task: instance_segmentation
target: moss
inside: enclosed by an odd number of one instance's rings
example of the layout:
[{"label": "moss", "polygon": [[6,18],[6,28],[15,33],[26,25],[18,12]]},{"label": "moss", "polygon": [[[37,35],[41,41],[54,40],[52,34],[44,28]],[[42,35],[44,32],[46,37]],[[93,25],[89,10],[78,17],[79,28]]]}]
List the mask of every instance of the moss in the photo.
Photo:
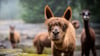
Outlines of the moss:
[{"label": "moss", "polygon": [[40,54],[42,55],[38,54],[32,54],[24,53],[20,53],[22,54],[18,54],[18,56],[49,56],[46,54]]},{"label": "moss", "polygon": [[51,54],[51,48],[45,48],[43,52],[45,54]]},{"label": "moss", "polygon": [[3,53],[11,53],[22,52],[22,50],[20,49],[0,49],[0,52]]},{"label": "moss", "polygon": [[35,50],[32,48],[23,48],[23,52],[26,53],[35,53]]},{"label": "moss", "polygon": [[6,54],[9,55],[16,55],[23,52],[22,51],[21,49],[0,49],[0,56],[5,56]]},{"label": "moss", "polygon": [[35,53],[36,51],[34,47],[30,46],[22,45],[17,45],[19,46],[17,47],[22,49],[24,53]]},{"label": "moss", "polygon": [[[36,48],[33,46],[20,45],[18,45],[18,48],[21,48],[23,51],[23,53],[27,53],[34,54],[32,53],[36,54]],[[45,54],[51,54],[51,48],[45,48],[43,52]]]}]

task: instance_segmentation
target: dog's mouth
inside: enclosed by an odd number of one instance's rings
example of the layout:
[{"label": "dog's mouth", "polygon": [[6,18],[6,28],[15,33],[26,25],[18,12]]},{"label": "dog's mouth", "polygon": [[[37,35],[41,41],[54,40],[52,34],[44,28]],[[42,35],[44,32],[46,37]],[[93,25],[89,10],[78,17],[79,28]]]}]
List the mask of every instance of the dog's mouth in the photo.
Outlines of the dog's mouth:
[{"label": "dog's mouth", "polygon": [[58,41],[59,40],[58,36],[53,36],[52,40],[54,41]]},{"label": "dog's mouth", "polygon": [[53,39],[55,38],[51,39],[54,41],[58,41],[60,39]]}]

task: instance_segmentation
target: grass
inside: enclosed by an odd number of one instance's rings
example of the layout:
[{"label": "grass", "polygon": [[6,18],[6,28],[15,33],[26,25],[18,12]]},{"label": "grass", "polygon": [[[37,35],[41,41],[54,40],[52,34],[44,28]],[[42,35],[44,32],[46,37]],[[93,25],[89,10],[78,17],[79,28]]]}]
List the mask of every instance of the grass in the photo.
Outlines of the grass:
[{"label": "grass", "polygon": [[17,47],[20,48],[23,50],[23,53],[18,54],[17,56],[49,56],[47,55],[51,54],[51,48],[45,48],[43,52],[43,54],[39,55],[40,54],[36,54],[36,48],[32,46],[28,46],[20,45]]},{"label": "grass", "polygon": [[43,52],[45,54],[51,54],[51,48],[45,48]]},{"label": "grass", "polygon": [[17,55],[18,56],[48,56],[48,54],[40,54],[42,55],[36,54],[32,54],[26,53],[22,53]]},{"label": "grass", "polygon": [[[18,48],[22,49],[23,50],[23,54],[24,53],[36,54],[36,48],[32,46],[19,45]],[[51,54],[51,48],[44,48],[43,54]]]},{"label": "grass", "polygon": [[20,49],[0,49],[0,53],[11,53],[22,52],[22,50]]},{"label": "grass", "polygon": [[20,45],[16,48],[18,49],[0,49],[0,54],[12,54],[16,56],[47,56],[51,54],[51,49],[49,48],[45,48],[43,52],[43,54],[39,55],[40,54],[36,54],[36,50],[35,47],[29,46]]},{"label": "grass", "polygon": [[37,50],[35,48],[31,46],[20,45],[19,44],[17,48],[19,48],[23,50],[23,53],[32,53],[30,54],[35,53],[37,53],[35,51]]},{"label": "grass", "polygon": [[[45,48],[43,52],[43,54],[39,55],[40,54],[36,54],[36,48],[32,46],[20,45],[18,45],[17,49],[0,49],[0,55],[3,54],[7,53],[8,54],[13,54],[17,56],[47,56],[51,55],[51,48]],[[78,46],[77,47],[75,51],[79,51],[81,48],[82,47]],[[98,45],[98,47],[99,47],[99,46]]]}]

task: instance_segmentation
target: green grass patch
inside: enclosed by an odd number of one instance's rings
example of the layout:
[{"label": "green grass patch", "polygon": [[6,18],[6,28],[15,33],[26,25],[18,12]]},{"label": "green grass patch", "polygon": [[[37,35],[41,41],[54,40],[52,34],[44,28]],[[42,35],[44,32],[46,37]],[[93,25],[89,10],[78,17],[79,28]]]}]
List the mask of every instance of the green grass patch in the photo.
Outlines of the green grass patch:
[{"label": "green grass patch", "polygon": [[[24,53],[36,54],[36,48],[33,46],[20,45],[18,45],[18,49],[19,48],[23,50],[23,54]],[[44,48],[43,54],[51,54],[51,48]]]},{"label": "green grass patch", "polygon": [[0,53],[11,53],[22,52],[22,50],[20,49],[0,49]]},{"label": "green grass patch", "polygon": [[48,54],[32,54],[26,53],[22,53],[17,55],[18,56],[48,56]]},{"label": "green grass patch", "polygon": [[51,54],[51,48],[45,48],[43,52],[45,54]]}]

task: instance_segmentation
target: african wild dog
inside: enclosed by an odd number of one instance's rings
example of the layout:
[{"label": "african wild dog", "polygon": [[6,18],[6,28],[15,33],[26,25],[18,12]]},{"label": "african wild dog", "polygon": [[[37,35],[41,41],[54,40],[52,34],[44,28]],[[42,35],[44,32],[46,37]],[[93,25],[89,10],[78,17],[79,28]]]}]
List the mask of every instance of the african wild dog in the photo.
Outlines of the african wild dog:
[{"label": "african wild dog", "polygon": [[94,30],[90,27],[89,23],[90,15],[90,11],[88,10],[84,10],[81,12],[82,20],[83,18],[84,27],[81,34],[81,45],[82,51],[81,56],[83,56],[85,53],[85,56],[89,56],[90,50],[92,50],[93,56],[96,56],[96,52],[95,43],[95,38],[96,38]]},{"label": "african wild dog", "polygon": [[15,27],[14,26],[10,26],[10,30],[8,39],[9,39],[13,48],[15,48],[17,43],[19,43],[20,39],[20,35],[16,30],[15,32]]},{"label": "african wild dog", "polygon": [[76,44],[76,38],[75,29],[71,22],[69,21],[71,21],[72,13],[71,7],[69,6],[64,13],[65,14],[61,17],[54,17],[54,16],[51,10],[48,5],[45,7],[45,12],[44,10],[45,16],[45,22],[48,28],[48,32],[50,40],[51,40],[51,44],[52,52],[53,56],[61,56],[61,53],[64,53],[64,56],[73,56],[74,54],[74,52]]},{"label": "african wild dog", "polygon": [[48,32],[42,32],[40,33],[39,33],[35,36],[33,40],[33,44],[36,48],[37,54],[42,54],[44,49],[44,47],[46,47],[50,48],[51,46],[51,42],[49,38],[48,37]]}]

